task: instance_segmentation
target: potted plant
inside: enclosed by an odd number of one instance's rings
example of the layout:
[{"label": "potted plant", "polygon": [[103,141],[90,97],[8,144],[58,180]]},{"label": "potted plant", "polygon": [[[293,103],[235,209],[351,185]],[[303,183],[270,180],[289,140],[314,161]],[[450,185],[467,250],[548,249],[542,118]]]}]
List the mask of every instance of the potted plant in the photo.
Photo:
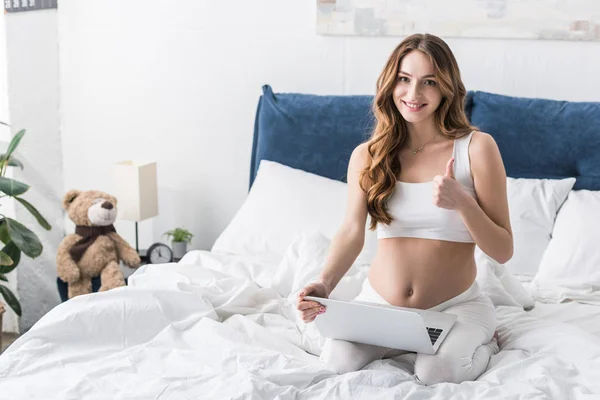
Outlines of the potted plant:
[{"label": "potted plant", "polygon": [[[5,275],[15,269],[19,263],[22,253],[29,257],[34,258],[38,257],[43,251],[43,246],[36,234],[19,222],[0,213],[0,241],[4,245],[0,252],[0,296],[17,315],[21,316],[21,307],[19,301],[9,288],[4,285],[8,280]],[[0,198],[11,197],[17,201],[29,211],[46,231],[51,229],[50,225],[34,206],[20,196],[29,190],[30,186],[15,180],[5,177],[7,167],[12,166],[23,168],[23,164],[12,156],[25,133],[25,130],[20,130],[12,139],[5,153],[0,155]],[[0,124],[9,126],[1,121]]]},{"label": "potted plant", "polygon": [[175,259],[179,259],[183,257],[187,250],[187,244],[190,243],[193,236],[193,234],[187,230],[179,227],[168,231],[163,234],[171,239],[172,244],[173,248],[173,256]]}]

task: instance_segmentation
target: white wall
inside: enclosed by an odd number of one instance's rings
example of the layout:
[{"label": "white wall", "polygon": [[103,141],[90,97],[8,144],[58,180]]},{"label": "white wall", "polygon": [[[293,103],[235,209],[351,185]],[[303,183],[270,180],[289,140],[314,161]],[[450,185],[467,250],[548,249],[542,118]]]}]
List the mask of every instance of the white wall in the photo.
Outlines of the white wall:
[{"label": "white wall", "polygon": [[[344,78],[344,39],[314,36],[315,7],[304,2],[253,1],[249,2],[179,2],[177,7],[162,7],[158,1],[120,1],[86,2],[62,0],[59,7],[61,110],[65,188],[109,190],[113,189],[111,164],[120,160],[141,158],[158,160],[159,217],[140,223],[140,247],[146,247],[154,240],[161,240],[163,231],[182,224],[196,235],[191,248],[208,249],[238,208],[247,192],[253,122],[261,85],[269,82],[278,91],[296,90],[317,93],[342,93]],[[133,244],[133,223],[120,222],[116,229]]]},{"label": "white wall", "polygon": [[[177,4],[145,0],[120,1],[116,0],[94,1],[61,0],[59,11],[61,110],[65,188],[112,190],[111,164],[119,160],[142,157],[158,160],[160,216],[141,224],[141,247],[146,247],[166,230],[177,225],[184,225],[196,234],[192,248],[208,249],[242,203],[247,192],[253,123],[261,85],[270,83],[276,92],[298,92],[322,94],[373,94],[377,77],[388,55],[402,38],[325,37],[315,34],[316,2],[268,0],[240,1],[209,1],[179,0]],[[600,43],[506,40],[448,39],[461,67],[467,89],[521,96],[574,100],[599,100],[600,84],[596,73],[600,60]],[[133,244],[133,224],[119,223],[116,228]]]},{"label": "white wall", "polygon": [[59,132],[58,105],[57,15],[56,10],[42,10],[5,15],[7,44],[6,51],[7,59],[8,101],[13,134],[22,129],[27,130],[16,154],[25,166],[24,170],[15,169],[13,177],[32,186],[23,197],[35,206],[54,228],[49,232],[45,231],[22,205],[15,206],[16,218],[36,233],[44,246],[43,254],[34,260],[23,256],[17,269],[18,281],[18,293],[23,311],[20,321],[20,332],[26,331],[42,316],[59,302],[56,284],[56,273],[55,260],[57,248],[64,234],[63,217],[61,207],[61,198],[64,186],[62,178],[62,158]]}]

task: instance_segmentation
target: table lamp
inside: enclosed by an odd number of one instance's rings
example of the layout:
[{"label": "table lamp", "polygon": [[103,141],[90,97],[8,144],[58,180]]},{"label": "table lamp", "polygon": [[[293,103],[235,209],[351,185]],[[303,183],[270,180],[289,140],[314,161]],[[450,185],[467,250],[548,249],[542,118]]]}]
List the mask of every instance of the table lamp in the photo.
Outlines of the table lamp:
[{"label": "table lamp", "polygon": [[142,163],[130,160],[117,163],[114,168],[115,178],[115,196],[118,201],[118,219],[135,222],[135,228],[136,250],[142,258],[146,255],[140,253],[138,245],[138,222],[139,222],[158,215],[157,181],[156,168],[156,162]]}]

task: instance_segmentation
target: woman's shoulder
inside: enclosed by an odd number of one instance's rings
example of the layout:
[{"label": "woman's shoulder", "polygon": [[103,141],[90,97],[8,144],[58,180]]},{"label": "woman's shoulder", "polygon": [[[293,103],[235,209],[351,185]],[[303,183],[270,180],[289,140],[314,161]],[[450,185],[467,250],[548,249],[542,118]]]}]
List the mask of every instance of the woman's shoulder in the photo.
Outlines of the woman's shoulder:
[{"label": "woman's shoulder", "polygon": [[368,142],[364,142],[362,143],[361,143],[357,146],[354,149],[352,154],[354,155],[355,154],[358,156],[365,157],[368,153]]},{"label": "woman's shoulder", "polygon": [[469,153],[483,154],[488,152],[497,149],[497,144],[493,136],[485,132],[475,130],[472,134]]},{"label": "woman's shoulder", "polygon": [[355,148],[352,152],[350,159],[350,163],[352,163],[362,167],[366,166],[367,161],[369,158],[368,143],[364,142],[355,147]]},{"label": "woman's shoulder", "polygon": [[486,164],[491,163],[501,158],[498,146],[492,135],[481,131],[474,131],[469,148],[469,155],[472,170],[477,169]]}]

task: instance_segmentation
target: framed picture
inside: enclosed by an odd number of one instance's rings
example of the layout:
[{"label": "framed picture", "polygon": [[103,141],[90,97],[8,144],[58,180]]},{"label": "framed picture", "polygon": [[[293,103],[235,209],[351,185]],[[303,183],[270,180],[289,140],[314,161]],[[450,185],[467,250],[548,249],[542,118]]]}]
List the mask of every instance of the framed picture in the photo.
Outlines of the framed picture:
[{"label": "framed picture", "polygon": [[317,0],[317,33],[327,35],[398,36],[407,36],[414,33],[430,33],[444,37],[501,38],[530,39],[600,41],[600,1],[594,0],[425,0]]},{"label": "framed picture", "polygon": [[57,0],[4,0],[4,8],[6,13],[29,11],[44,9],[57,8]]}]

